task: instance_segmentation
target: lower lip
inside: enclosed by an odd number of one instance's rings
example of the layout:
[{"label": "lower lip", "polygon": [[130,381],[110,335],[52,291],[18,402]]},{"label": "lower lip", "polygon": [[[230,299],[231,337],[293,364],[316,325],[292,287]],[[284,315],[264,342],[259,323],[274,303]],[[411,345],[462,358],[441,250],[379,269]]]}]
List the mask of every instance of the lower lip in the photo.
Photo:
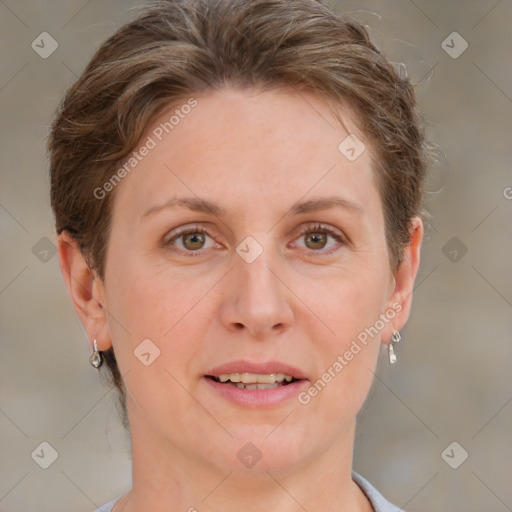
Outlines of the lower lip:
[{"label": "lower lip", "polygon": [[277,406],[292,398],[296,398],[299,393],[308,387],[308,382],[306,379],[300,380],[281,386],[271,389],[255,390],[239,388],[229,384],[223,384],[207,377],[203,377],[215,392],[219,394],[226,399],[239,405],[252,408],[263,408]]}]

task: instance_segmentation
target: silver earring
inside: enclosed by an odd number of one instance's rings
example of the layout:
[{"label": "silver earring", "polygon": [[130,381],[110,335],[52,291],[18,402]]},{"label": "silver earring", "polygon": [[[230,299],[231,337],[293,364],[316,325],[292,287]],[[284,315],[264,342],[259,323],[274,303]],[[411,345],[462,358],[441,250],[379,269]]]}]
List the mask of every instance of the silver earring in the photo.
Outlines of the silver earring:
[{"label": "silver earring", "polygon": [[98,351],[96,338],[95,340],[94,338],[93,346],[94,344],[94,350],[90,357],[89,358],[89,362],[94,368],[99,369],[103,362],[102,354]]},{"label": "silver earring", "polygon": [[401,340],[401,336],[399,332],[399,331],[394,330],[393,334],[388,345],[388,352],[390,365],[396,363],[397,359],[397,357],[394,351],[394,348],[393,343],[397,343]]}]

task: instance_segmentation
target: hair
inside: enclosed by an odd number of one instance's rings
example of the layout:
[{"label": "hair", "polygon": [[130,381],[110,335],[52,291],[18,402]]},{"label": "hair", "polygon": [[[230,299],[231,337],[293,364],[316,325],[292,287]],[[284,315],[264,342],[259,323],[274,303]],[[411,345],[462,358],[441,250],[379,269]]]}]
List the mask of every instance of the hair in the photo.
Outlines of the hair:
[{"label": "hair", "polygon": [[[423,120],[409,79],[402,77],[371,40],[365,28],[355,20],[334,11],[322,1],[306,0],[172,0],[155,2],[144,8],[138,18],[124,25],[100,46],[76,83],[68,89],[52,124],[48,141],[51,182],[51,202],[58,234],[66,230],[76,241],[89,267],[103,280],[115,190],[98,199],[94,192],[112,177],[117,167],[136,146],[151,121],[166,108],[194,94],[226,87],[269,90],[283,88],[313,92],[338,108],[346,104],[354,111],[357,123],[373,149],[372,166],[382,202],[390,264],[394,271],[399,268],[404,248],[410,243],[410,222],[414,216],[427,217],[422,205],[425,177],[429,167],[431,146],[426,139]],[[126,420],[125,391],[113,349],[102,352],[112,382],[118,389]]]}]

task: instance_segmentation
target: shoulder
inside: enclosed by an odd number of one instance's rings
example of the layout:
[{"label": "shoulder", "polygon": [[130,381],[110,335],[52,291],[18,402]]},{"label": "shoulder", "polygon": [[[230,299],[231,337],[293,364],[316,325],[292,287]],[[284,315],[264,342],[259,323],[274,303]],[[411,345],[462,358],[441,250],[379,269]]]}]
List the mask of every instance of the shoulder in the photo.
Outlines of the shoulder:
[{"label": "shoulder", "polygon": [[359,486],[368,498],[374,508],[375,512],[406,512],[389,502],[375,487],[363,477],[357,473],[353,471],[352,476],[353,479]]},{"label": "shoulder", "polygon": [[98,512],[111,512],[113,507],[115,504],[119,499],[120,498],[117,498],[103,505],[95,511]]}]

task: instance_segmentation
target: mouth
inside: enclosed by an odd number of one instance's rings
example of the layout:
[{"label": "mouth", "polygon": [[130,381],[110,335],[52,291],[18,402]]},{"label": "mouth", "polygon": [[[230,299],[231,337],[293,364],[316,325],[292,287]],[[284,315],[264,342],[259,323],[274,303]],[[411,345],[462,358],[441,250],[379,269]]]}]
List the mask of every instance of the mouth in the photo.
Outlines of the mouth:
[{"label": "mouth", "polygon": [[282,406],[289,401],[295,399],[298,394],[309,386],[309,377],[300,369],[283,362],[278,361],[258,362],[246,360],[238,360],[229,362],[208,370],[203,376],[205,382],[209,384],[208,388],[221,398],[235,404],[239,407],[264,409]]},{"label": "mouth", "polygon": [[261,374],[245,373],[225,373],[217,376],[211,375],[206,375],[204,376],[218,383],[242,389],[251,390],[264,390],[275,389],[280,387],[284,387],[288,385],[303,379],[298,379],[290,375],[282,373]]}]

